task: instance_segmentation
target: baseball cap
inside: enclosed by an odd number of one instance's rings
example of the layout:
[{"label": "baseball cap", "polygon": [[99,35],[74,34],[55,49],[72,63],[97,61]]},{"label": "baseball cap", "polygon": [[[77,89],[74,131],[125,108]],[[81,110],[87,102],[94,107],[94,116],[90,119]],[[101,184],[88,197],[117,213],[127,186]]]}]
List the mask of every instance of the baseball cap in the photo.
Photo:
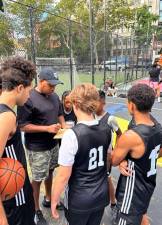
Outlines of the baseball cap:
[{"label": "baseball cap", "polygon": [[51,68],[48,68],[46,67],[42,69],[39,74],[39,78],[40,80],[44,80],[48,81],[51,85],[63,84],[63,82],[61,82],[58,78],[58,76],[56,72]]}]

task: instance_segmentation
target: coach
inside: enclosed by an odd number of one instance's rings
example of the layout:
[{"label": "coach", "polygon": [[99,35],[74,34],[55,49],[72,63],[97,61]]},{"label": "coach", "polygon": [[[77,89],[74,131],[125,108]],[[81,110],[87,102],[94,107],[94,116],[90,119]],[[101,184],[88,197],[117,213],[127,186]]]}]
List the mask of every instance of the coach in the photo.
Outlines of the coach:
[{"label": "coach", "polygon": [[58,95],[54,92],[56,85],[63,83],[58,79],[57,75],[53,69],[49,68],[43,68],[39,74],[39,82],[37,86],[30,92],[30,97],[27,102],[23,107],[18,107],[18,120],[21,130],[25,132],[25,145],[27,152],[32,173],[32,183],[34,195],[36,215],[36,224],[46,225],[47,223],[43,215],[39,205],[40,186],[42,181],[44,181],[46,194],[42,203],[44,207],[50,207],[51,195],[52,178],[53,170],[57,167],[58,155],[58,147],[57,143],[53,138],[55,133],[57,133],[60,128],[65,126],[65,123],[62,110],[61,104]]}]

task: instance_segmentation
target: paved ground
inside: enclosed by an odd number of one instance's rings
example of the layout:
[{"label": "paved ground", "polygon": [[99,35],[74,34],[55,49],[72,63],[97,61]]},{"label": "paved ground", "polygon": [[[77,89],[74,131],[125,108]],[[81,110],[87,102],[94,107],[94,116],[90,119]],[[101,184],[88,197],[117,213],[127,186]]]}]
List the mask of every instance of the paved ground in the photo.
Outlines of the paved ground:
[{"label": "paved ground", "polygon": [[[148,212],[149,218],[150,216],[151,225],[162,225],[162,212],[161,214],[162,206],[162,196],[161,192],[162,188],[162,178],[161,174],[162,172],[162,168],[158,168],[157,185],[155,192],[151,201],[151,203]],[[107,99],[107,103],[106,110],[108,111],[112,114],[119,117],[129,120],[131,118],[130,117],[127,110],[126,104],[126,100],[121,98],[109,98]],[[44,213],[46,217],[49,222],[49,225],[64,225],[66,224],[64,219],[63,212],[60,212],[60,218],[58,221],[54,221],[51,217],[50,214],[50,210],[45,210],[44,208]],[[162,103],[155,103],[153,108],[152,113],[159,122],[162,122],[161,117],[162,119]],[[111,225],[111,214],[108,206],[105,210],[104,216],[101,225]],[[112,172],[114,179],[114,183],[116,183],[118,178],[118,170],[114,167]]]}]

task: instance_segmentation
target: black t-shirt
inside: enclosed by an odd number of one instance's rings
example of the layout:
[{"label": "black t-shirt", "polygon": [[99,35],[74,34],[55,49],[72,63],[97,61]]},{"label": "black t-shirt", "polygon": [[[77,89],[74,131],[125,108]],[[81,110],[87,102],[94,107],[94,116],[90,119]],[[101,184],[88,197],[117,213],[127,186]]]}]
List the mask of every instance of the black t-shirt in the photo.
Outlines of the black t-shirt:
[{"label": "black t-shirt", "polygon": [[[63,115],[62,108],[58,95],[54,93],[48,96],[42,94],[34,89],[30,92],[30,97],[23,107],[18,107],[17,114],[18,112],[18,122],[20,126],[23,126],[28,124],[41,125],[45,125],[45,126],[54,124],[58,123],[58,117],[62,115]],[[53,138],[54,134],[53,134],[46,132],[39,132],[37,133],[25,133],[25,145],[28,150],[37,151],[43,151],[52,149],[56,144],[56,142]]]},{"label": "black t-shirt", "polygon": [[63,115],[65,119],[65,121],[74,121],[76,125],[77,121],[77,119],[73,110],[73,108],[70,112],[66,112],[65,108],[64,110],[63,103],[62,105]]}]

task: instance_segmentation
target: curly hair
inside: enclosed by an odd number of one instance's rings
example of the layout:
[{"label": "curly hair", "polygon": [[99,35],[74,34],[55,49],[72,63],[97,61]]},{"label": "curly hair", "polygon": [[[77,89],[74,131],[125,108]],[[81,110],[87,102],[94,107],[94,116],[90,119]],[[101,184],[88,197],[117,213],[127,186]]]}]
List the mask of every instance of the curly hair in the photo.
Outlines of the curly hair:
[{"label": "curly hair", "polygon": [[129,89],[128,94],[128,100],[129,102],[133,102],[136,106],[138,111],[143,112],[150,112],[153,105],[155,101],[155,96],[156,96],[155,92],[152,88],[145,84],[138,84]]},{"label": "curly hair", "polygon": [[76,104],[78,108],[82,110],[84,112],[88,114],[93,113],[95,113],[98,107],[99,95],[97,88],[93,85],[89,83],[84,83],[82,84],[77,86],[71,91],[70,96],[72,103],[72,104]]},{"label": "curly hair", "polygon": [[30,61],[24,59],[20,57],[12,57],[14,58],[10,58],[2,63],[1,65],[0,76],[2,79],[2,89],[4,90],[6,89],[10,91],[14,89],[16,87],[21,84],[25,87],[30,86],[32,81],[36,75],[36,66]]}]

